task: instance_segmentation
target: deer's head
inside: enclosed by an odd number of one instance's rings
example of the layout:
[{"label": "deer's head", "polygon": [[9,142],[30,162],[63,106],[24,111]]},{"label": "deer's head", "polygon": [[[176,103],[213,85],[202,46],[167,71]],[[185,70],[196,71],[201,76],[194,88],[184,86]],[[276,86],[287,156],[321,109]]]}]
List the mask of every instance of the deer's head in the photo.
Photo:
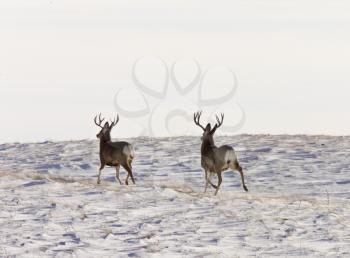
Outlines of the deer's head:
[{"label": "deer's head", "polygon": [[218,128],[222,125],[224,117],[224,114],[221,114],[221,120],[217,115],[216,118],[217,122],[213,128],[211,128],[211,124],[209,123],[207,124],[205,128],[200,124],[200,119],[202,112],[196,112],[198,113],[194,113],[194,121],[196,125],[200,127],[203,131],[202,140],[202,142],[208,142],[211,144],[209,145],[214,145],[214,143],[213,136],[217,128]]},{"label": "deer's head", "polygon": [[[102,127],[102,124],[104,120],[104,118],[101,118],[101,114],[99,114],[98,118],[97,115],[94,119],[95,124],[101,128],[100,132],[96,135],[96,137],[103,141],[110,141],[111,139],[110,133],[113,127],[117,124],[119,120],[119,116],[117,116],[117,118],[110,122],[112,123],[110,125],[109,122],[106,121],[104,125]],[[97,117],[98,119],[100,121],[97,121]]]}]

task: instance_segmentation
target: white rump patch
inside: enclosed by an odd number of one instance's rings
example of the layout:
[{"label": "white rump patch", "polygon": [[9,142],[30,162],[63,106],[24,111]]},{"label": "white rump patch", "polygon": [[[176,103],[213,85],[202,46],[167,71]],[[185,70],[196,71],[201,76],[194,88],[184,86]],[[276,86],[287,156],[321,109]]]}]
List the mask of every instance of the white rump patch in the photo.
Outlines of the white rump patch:
[{"label": "white rump patch", "polygon": [[226,162],[224,163],[227,163],[227,161],[231,161],[229,162],[232,163],[236,160],[236,156],[234,150],[230,150],[226,152],[225,155],[225,160]]},{"label": "white rump patch", "polygon": [[131,144],[126,146],[123,148],[123,154],[125,154],[127,156],[131,156],[133,159],[134,155],[134,149],[132,145]]}]

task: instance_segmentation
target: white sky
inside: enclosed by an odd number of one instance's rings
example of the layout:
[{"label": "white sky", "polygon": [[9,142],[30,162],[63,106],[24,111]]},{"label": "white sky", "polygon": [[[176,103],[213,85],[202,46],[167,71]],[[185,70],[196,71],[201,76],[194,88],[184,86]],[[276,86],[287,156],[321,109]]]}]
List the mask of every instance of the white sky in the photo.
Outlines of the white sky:
[{"label": "white sky", "polygon": [[[203,69],[220,65],[225,65],[234,71],[238,79],[238,87],[232,103],[232,111],[238,102],[245,111],[246,119],[243,128],[232,133],[316,134],[349,135],[350,131],[350,3],[346,1],[279,1],[275,0],[207,1],[143,1],[139,0],[115,1],[73,1],[1,0],[0,5],[0,105],[1,125],[0,142],[55,140],[93,138],[98,131],[92,122],[93,116],[100,111],[110,117],[115,114],[114,97],[118,90],[135,87],[131,78],[131,66],[140,57],[160,57],[170,66],[175,60],[196,59]],[[113,133],[113,137],[125,137],[138,135],[134,125],[143,122],[133,118],[123,116],[120,123]],[[224,77],[219,72],[206,82],[207,95],[225,92]],[[147,80],[157,82],[157,66],[144,65],[142,72],[149,74]],[[140,104],[136,95],[124,94],[123,102],[131,109]],[[217,109],[225,112],[227,121],[241,114],[236,111],[231,112],[227,108]],[[168,94],[164,102],[168,105],[178,102],[174,94]],[[152,118],[152,128],[162,127],[160,119]],[[193,127],[192,122],[181,119],[175,124]],[[187,77],[189,69],[182,69],[182,77]],[[200,134],[197,127],[190,130],[192,134]],[[195,108],[189,104],[186,109]]]}]

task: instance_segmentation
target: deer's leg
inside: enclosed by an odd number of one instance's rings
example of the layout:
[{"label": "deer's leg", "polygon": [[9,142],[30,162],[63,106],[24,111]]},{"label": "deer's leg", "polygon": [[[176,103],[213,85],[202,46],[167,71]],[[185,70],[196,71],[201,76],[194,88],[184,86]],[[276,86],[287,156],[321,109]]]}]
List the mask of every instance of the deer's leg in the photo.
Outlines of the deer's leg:
[{"label": "deer's leg", "polygon": [[204,192],[206,192],[208,185],[209,183],[213,188],[217,189],[217,186],[212,183],[210,179],[212,175],[211,171],[209,170],[205,170],[205,175],[206,183]]},{"label": "deer's leg", "polygon": [[99,171],[97,182],[97,184],[100,184],[100,180],[101,172],[105,165],[106,164],[102,163],[101,164]]},{"label": "deer's leg", "polygon": [[209,182],[211,186],[215,189],[219,188],[218,187],[217,185],[216,187],[216,185],[212,183],[210,179],[211,179],[212,174],[209,170]]},{"label": "deer's leg", "polygon": [[215,189],[217,189],[218,186],[217,186],[211,182],[212,175],[213,175],[211,171],[209,171],[209,176],[208,180],[210,185]]},{"label": "deer's leg", "polygon": [[214,195],[217,195],[218,192],[221,184],[222,182],[222,176],[220,171],[218,174],[217,172],[218,180],[218,185]]},{"label": "deer's leg", "polygon": [[128,175],[126,180],[126,184],[128,184],[128,177],[130,176],[133,183],[135,184],[135,182],[132,172],[131,168],[127,165],[129,164],[125,164],[123,165],[122,165],[124,169],[128,172]]},{"label": "deer's leg", "polygon": [[[132,159],[128,159],[128,165],[127,165],[129,168],[130,169],[133,183],[135,184],[135,182],[133,178],[132,171]],[[126,179],[126,183],[128,186],[128,180],[130,176],[129,172],[128,170],[128,174]]]},{"label": "deer's leg", "polygon": [[244,180],[244,176],[242,168],[238,163],[238,161],[236,165],[236,170],[239,172],[241,177],[242,185],[245,191],[248,191],[248,189],[245,184]]},{"label": "deer's leg", "polygon": [[122,184],[122,183],[119,177],[120,165],[116,165],[116,180],[118,180],[120,184],[121,186]]},{"label": "deer's leg", "polygon": [[205,172],[205,177],[206,181],[204,193],[208,190],[207,189],[209,182],[209,175],[210,171],[209,173],[206,169]]},{"label": "deer's leg", "polygon": [[131,170],[132,168],[132,159],[128,159],[128,165],[130,168]]}]

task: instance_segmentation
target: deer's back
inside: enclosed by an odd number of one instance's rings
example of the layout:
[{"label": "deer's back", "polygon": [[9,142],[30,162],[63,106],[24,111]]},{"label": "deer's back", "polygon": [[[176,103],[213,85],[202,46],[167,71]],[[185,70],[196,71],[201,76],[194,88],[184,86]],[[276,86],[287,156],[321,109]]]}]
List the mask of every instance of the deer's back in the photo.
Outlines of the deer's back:
[{"label": "deer's back", "polygon": [[126,162],[127,159],[131,157],[132,159],[134,156],[134,151],[133,147],[130,143],[123,141],[119,142],[108,142],[107,144],[107,148],[104,149],[103,153],[104,159],[108,162],[114,161],[116,160],[120,162],[121,163]]},{"label": "deer's back", "polygon": [[222,171],[228,169],[229,165],[231,162],[235,162],[237,158],[236,157],[234,150],[231,146],[227,145],[224,145],[219,147],[213,146],[212,151],[207,153],[207,155],[203,155],[202,158],[201,162],[203,168],[207,168],[212,171],[216,170],[217,171]]}]

